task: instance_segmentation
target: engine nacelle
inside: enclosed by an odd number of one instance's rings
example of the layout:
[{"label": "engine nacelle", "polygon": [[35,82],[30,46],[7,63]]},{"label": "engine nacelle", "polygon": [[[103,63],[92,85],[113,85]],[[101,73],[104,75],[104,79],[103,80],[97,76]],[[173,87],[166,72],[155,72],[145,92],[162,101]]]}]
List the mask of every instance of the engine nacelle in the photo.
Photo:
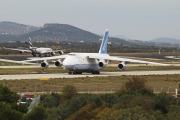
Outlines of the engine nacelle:
[{"label": "engine nacelle", "polygon": [[24,52],[20,50],[19,53],[19,54],[23,54]]},{"label": "engine nacelle", "polygon": [[42,69],[43,68],[47,68],[49,65],[50,64],[46,61],[43,61],[41,64]]},{"label": "engine nacelle", "polygon": [[100,62],[98,63],[99,67],[103,67],[104,66],[104,62]]},{"label": "engine nacelle", "polygon": [[55,52],[51,52],[51,56],[54,56],[55,54]]},{"label": "engine nacelle", "polygon": [[63,51],[59,51],[60,56],[61,55],[65,53]]},{"label": "engine nacelle", "polygon": [[121,62],[123,63],[118,64],[118,68],[121,70],[127,69],[126,68],[125,62]]},{"label": "engine nacelle", "polygon": [[57,67],[61,67],[63,64],[61,60],[57,60],[55,63],[56,68]]}]

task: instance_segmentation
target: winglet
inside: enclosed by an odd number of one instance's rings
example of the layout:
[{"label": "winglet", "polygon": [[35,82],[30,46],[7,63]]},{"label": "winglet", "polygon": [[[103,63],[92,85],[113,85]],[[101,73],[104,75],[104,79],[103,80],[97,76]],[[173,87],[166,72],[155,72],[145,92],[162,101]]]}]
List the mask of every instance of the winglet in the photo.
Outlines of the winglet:
[{"label": "winglet", "polygon": [[100,49],[99,48],[99,53],[102,54],[107,54],[107,48],[108,34],[108,29],[106,29],[104,34],[103,38]]}]

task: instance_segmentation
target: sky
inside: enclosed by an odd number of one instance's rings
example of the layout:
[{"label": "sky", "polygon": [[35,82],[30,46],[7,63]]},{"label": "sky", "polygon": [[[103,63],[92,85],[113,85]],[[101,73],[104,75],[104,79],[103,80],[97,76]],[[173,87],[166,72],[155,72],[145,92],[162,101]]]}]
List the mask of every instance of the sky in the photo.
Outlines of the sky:
[{"label": "sky", "polygon": [[130,39],[139,40],[149,40],[164,37],[180,39],[180,0],[0,0],[0,21],[9,21],[24,24],[38,26],[42,26],[46,23],[53,23],[68,24],[96,34],[102,35],[105,29],[109,29],[109,34],[111,37],[118,36],[124,36]]}]

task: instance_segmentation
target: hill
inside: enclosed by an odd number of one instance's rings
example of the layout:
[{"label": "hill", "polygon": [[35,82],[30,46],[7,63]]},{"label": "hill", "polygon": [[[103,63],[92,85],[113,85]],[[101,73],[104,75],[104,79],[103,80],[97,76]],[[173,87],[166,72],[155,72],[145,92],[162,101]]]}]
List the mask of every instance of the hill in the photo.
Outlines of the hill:
[{"label": "hill", "polygon": [[39,29],[39,27],[32,26],[30,25],[26,25],[12,22],[2,21],[4,22],[0,22],[0,34],[3,35],[19,35],[28,33]]},{"label": "hill", "polygon": [[176,44],[180,44],[180,40],[179,39],[169,38],[156,38],[158,39],[154,39],[147,42],[163,43],[167,43]]},{"label": "hill", "polygon": [[[34,43],[35,42],[39,41],[46,42],[52,42],[67,41],[78,42],[82,41],[87,42],[99,42],[99,38],[100,39],[103,37],[91,32],[75,27],[71,25],[65,24],[46,24],[42,27],[36,27],[20,24],[9,22],[1,22],[0,27],[1,32],[0,37],[0,42],[7,42],[12,41],[10,42],[23,41],[28,41],[28,38],[31,37]],[[121,39],[117,38],[109,37],[109,41],[112,42],[117,43],[128,44],[132,44],[131,42]]]},{"label": "hill", "polygon": [[[53,23],[46,24],[42,27],[39,27],[27,25],[11,22],[3,21],[5,22],[0,22],[0,42],[13,42],[20,41],[27,42],[29,37],[31,37],[33,42],[58,42],[62,41],[81,42],[101,42],[98,40],[102,39],[102,36],[100,36],[94,33],[75,27],[71,25],[65,24],[51,24]],[[109,37],[109,42],[126,45],[142,45],[153,46],[151,45],[157,46],[155,45],[162,46],[167,46],[177,45],[177,43],[180,43],[180,40],[176,39],[168,38],[160,38],[148,41],[132,40],[128,39],[128,40],[115,37]],[[103,31],[102,29],[102,33],[103,35]]]},{"label": "hill", "polygon": [[[33,41],[53,42],[63,41],[67,41],[82,42],[80,41],[89,42],[99,42],[99,40],[103,37],[91,32],[75,27],[71,25],[65,24],[45,24],[42,28],[33,32],[22,35],[21,38],[25,39],[29,37],[31,37]],[[122,39],[110,37],[109,40],[111,42],[127,44],[129,44],[131,43]]]},{"label": "hill", "polygon": [[78,28],[67,24],[45,24],[41,29],[25,34],[21,36],[21,37],[25,39],[29,37],[31,37],[33,41],[38,41],[40,40],[44,42],[55,41],[53,42],[60,41],[82,41],[91,42],[98,41],[100,38],[100,36],[95,34]]}]

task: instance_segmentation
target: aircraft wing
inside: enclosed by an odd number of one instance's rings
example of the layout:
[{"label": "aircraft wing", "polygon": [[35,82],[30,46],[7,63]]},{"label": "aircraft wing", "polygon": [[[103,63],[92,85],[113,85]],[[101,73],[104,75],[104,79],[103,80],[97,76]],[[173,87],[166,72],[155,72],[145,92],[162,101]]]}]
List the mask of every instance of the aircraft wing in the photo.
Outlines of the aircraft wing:
[{"label": "aircraft wing", "polygon": [[4,49],[9,50],[13,50],[17,51],[26,52],[32,53],[31,50],[25,50],[21,49],[9,48],[5,48],[4,46]]},{"label": "aircraft wing", "polygon": [[[0,61],[4,62],[17,63],[22,64],[22,62],[20,61],[10,60],[4,59],[0,59]],[[28,64],[35,64],[33,63],[25,63]]]},{"label": "aircraft wing", "polygon": [[59,56],[54,56],[50,57],[38,58],[33,58],[29,60],[25,60],[21,62],[27,62],[40,61],[51,60],[64,59],[69,55],[61,55]]},{"label": "aircraft wing", "polygon": [[113,61],[128,62],[138,63],[147,64],[157,65],[164,66],[169,66],[169,64],[158,63],[154,62],[146,61],[138,60],[126,58],[115,57],[109,56],[97,55],[99,56],[93,55],[89,55],[88,57],[90,58],[97,59],[112,60]]}]

